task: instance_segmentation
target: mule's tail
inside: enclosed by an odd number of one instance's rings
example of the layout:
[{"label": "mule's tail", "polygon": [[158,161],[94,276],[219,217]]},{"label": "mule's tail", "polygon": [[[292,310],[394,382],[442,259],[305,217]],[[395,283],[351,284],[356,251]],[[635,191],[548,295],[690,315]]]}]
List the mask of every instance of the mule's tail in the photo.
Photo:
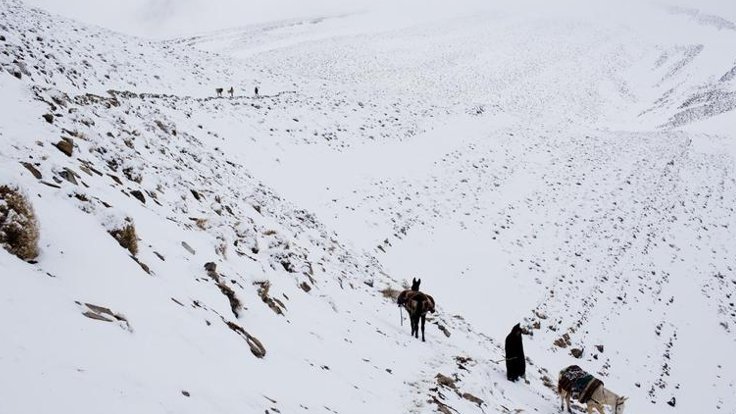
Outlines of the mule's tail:
[{"label": "mule's tail", "polygon": [[563,377],[565,370],[562,370],[559,372],[557,390],[558,394],[562,395],[563,390],[564,392],[563,383]]}]

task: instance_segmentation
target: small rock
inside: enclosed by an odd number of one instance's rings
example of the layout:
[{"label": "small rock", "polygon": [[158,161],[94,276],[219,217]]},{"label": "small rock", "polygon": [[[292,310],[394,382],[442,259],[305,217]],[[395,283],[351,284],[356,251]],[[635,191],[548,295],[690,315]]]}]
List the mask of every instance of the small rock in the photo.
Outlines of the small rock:
[{"label": "small rock", "polygon": [[581,358],[583,354],[583,350],[579,348],[572,348],[570,351],[571,355],[576,358]]},{"label": "small rock", "polygon": [[54,119],[54,115],[53,114],[47,113],[42,116],[46,121],[47,123],[52,124]]},{"label": "small rock", "polygon": [[76,175],[73,171],[66,167],[63,171],[59,172],[59,176],[60,176],[67,181],[75,185],[79,185],[76,179]]},{"label": "small rock", "polygon": [[456,389],[456,385],[454,380],[453,379],[443,375],[439,372],[435,377],[437,381],[438,384],[445,386],[452,389]]},{"label": "small rock", "polygon": [[31,76],[31,74],[29,70],[28,71],[28,66],[23,62],[15,61],[15,63],[18,69],[23,75],[27,76]]},{"label": "small rock", "polygon": [[209,262],[205,263],[204,267],[207,272],[216,272],[216,269],[217,265],[213,262]]},{"label": "small rock", "polygon": [[666,403],[672,407],[675,407],[676,405],[676,399],[677,398],[673,397]]},{"label": "small rock", "polygon": [[303,291],[307,292],[311,291],[312,288],[311,287],[308,283],[304,282],[302,282],[299,286]]},{"label": "small rock", "polygon": [[29,171],[30,171],[33,176],[37,179],[41,179],[42,175],[40,171],[31,164],[26,162],[22,162],[21,164]]},{"label": "small rock", "polygon": [[467,392],[462,394],[463,398],[476,404],[480,407],[484,404],[483,400]]},{"label": "small rock", "polygon": [[145,197],[144,196],[142,192],[138,190],[134,190],[130,192],[131,195],[136,198],[144,204],[146,203]]},{"label": "small rock", "polygon": [[197,254],[196,253],[196,251],[189,245],[186,242],[182,241],[181,243],[182,247],[184,247],[187,251],[193,255]]},{"label": "small rock", "polygon": [[558,339],[554,341],[554,345],[555,345],[561,348],[566,348],[567,346],[567,345],[566,341],[562,338],[558,338]]},{"label": "small rock", "polygon": [[72,139],[67,137],[62,137],[62,139],[54,145],[59,149],[59,150],[68,156],[71,157],[73,153],[74,144]]},{"label": "small rock", "polygon": [[187,397],[190,397],[190,393],[188,391],[184,390],[181,391],[182,395],[183,395]]},{"label": "small rock", "polygon": [[603,353],[604,351],[604,346],[602,345],[597,345],[595,346],[598,351],[598,352]]}]

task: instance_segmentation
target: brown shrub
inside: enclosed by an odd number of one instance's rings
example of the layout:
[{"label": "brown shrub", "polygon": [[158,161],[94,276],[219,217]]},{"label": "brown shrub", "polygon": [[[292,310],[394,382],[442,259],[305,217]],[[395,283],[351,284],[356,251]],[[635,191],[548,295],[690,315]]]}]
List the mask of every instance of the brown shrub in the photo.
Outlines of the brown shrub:
[{"label": "brown shrub", "polygon": [[380,291],[385,298],[393,300],[397,300],[399,295],[401,291],[393,288],[392,287],[388,287]]},{"label": "brown shrub", "polygon": [[18,189],[3,185],[0,188],[0,243],[7,251],[24,260],[30,260],[35,259],[38,255],[38,247],[39,229],[37,220],[31,204],[28,200]]},{"label": "brown shrub", "polygon": [[128,223],[119,229],[115,229],[108,232],[118,241],[118,242],[122,247],[126,249],[134,256],[136,256],[138,252],[138,240],[134,224],[132,223]]}]

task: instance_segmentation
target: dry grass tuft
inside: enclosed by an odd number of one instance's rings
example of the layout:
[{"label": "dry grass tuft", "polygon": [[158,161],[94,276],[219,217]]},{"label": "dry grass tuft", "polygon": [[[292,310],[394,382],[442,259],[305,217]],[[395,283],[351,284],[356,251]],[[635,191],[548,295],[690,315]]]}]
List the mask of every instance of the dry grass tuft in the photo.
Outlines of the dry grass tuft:
[{"label": "dry grass tuft", "polygon": [[38,255],[39,226],[34,212],[32,206],[29,201],[18,189],[3,185],[0,188],[0,244],[8,251],[18,257],[26,261],[35,259]]},{"label": "dry grass tuft", "polygon": [[126,249],[134,256],[136,256],[138,252],[138,240],[134,224],[129,219],[125,219],[130,222],[119,229],[115,229],[108,232],[110,233],[118,242],[122,247]]},{"label": "dry grass tuft", "polygon": [[380,291],[385,298],[391,299],[395,301],[398,297],[401,292],[400,290],[395,289],[391,287],[386,287],[388,288],[383,289]]}]

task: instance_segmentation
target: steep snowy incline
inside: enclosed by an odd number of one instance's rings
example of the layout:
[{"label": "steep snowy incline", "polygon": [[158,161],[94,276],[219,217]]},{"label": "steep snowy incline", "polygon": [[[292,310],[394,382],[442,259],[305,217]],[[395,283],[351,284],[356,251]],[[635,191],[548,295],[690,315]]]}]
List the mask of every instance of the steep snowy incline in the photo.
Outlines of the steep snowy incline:
[{"label": "steep snowy incline", "polygon": [[[672,8],[642,6],[624,16],[612,9],[565,14],[548,10],[520,13],[504,12],[433,22],[377,34],[343,33],[319,24],[261,32],[258,27],[229,32],[227,36],[194,39],[191,44],[255,61],[282,74],[306,73],[306,77],[339,84],[361,96],[410,98],[447,105],[453,113],[433,130],[398,143],[367,143],[334,156],[328,151],[289,147],[277,167],[251,162],[271,184],[321,216],[344,237],[373,252],[393,274],[421,274],[444,294],[446,305],[491,336],[501,339],[514,322],[523,318],[535,329],[529,352],[550,367],[580,362],[632,397],[630,410],[718,411],[732,407],[736,375],[727,355],[734,342],[734,235],[734,160],[733,50],[736,34],[723,18],[717,26]],[[296,181],[279,179],[277,170],[301,171]],[[582,362],[571,356],[570,349],[582,350]],[[703,356],[704,337],[713,351]],[[710,395],[706,405],[693,395]]]},{"label": "steep snowy incline", "polygon": [[[628,395],[627,412],[729,412],[736,404],[736,367],[729,353],[736,341],[735,274],[736,137],[733,132],[734,32],[718,11],[643,6],[625,14],[606,8],[499,8],[464,4],[443,14],[431,9],[379,22],[384,11],[282,21],[159,42],[128,37],[35,10],[16,0],[0,0],[0,185],[17,185],[32,203],[39,220],[41,255],[27,263],[0,249],[0,413],[74,412],[159,412],[196,413],[554,412],[559,404],[553,388],[559,369],[574,362],[599,375],[613,390]],[[428,319],[426,344],[409,337],[408,320],[399,318],[394,295],[415,275],[440,306]],[[521,320],[526,332],[527,382],[509,383],[505,378],[502,344],[509,327]],[[232,87],[236,96],[214,97],[214,89]]]},{"label": "steep snowy incline", "polygon": [[[227,139],[247,128],[252,137],[237,136],[247,143],[270,142],[271,159],[280,157],[279,145],[296,142],[303,146],[322,145],[334,152],[353,145],[353,129],[370,141],[417,135],[416,124],[440,109],[423,107],[423,115],[403,120],[385,115],[397,102],[349,101],[338,93],[312,96],[281,90],[256,98],[215,99],[156,92],[162,90],[197,90],[200,78],[236,70],[217,57],[202,54],[201,71],[187,74],[186,56],[199,52],[126,38],[37,12],[12,1],[2,1],[2,35],[8,45],[0,85],[3,92],[0,111],[0,175],[4,184],[17,185],[32,203],[39,221],[41,256],[27,263],[0,249],[0,324],[3,328],[0,357],[0,412],[234,412],[426,412],[450,406],[465,412],[507,406],[538,410],[553,398],[549,390],[502,383],[502,367],[486,362],[502,354],[497,341],[489,340],[441,307],[428,323],[426,344],[408,336],[408,327],[400,324],[393,296],[403,277],[389,277],[373,256],[347,246],[310,213],[291,204],[250,174],[239,152],[226,153]],[[149,64],[172,69],[139,83]],[[325,107],[344,112],[347,122],[324,114]],[[103,73],[124,61],[126,69],[109,78]],[[88,61],[80,63],[72,53],[81,44]],[[437,377],[454,379],[440,389]],[[538,384],[544,371],[529,371]],[[39,39],[55,39],[50,47]],[[387,127],[391,133],[371,131]],[[291,109],[301,108],[297,119]]]}]

